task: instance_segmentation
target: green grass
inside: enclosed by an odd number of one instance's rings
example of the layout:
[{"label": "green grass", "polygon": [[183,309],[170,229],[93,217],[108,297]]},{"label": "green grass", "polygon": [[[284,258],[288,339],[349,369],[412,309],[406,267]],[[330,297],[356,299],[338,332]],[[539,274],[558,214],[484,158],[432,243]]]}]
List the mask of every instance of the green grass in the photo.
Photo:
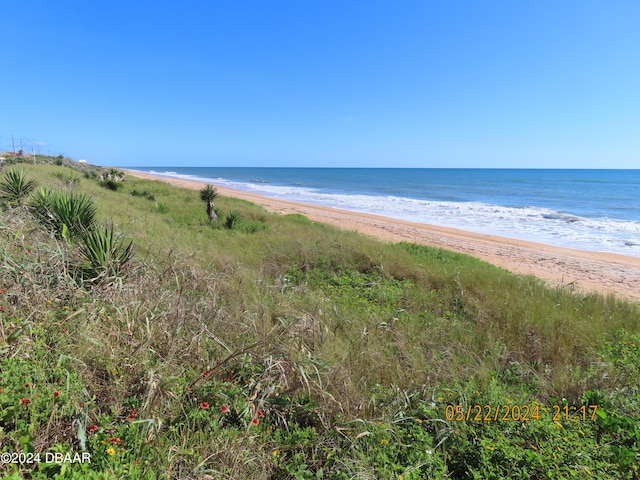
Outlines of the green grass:
[{"label": "green grass", "polygon": [[[230,229],[209,222],[198,192],[127,176],[118,192],[102,188],[92,175],[75,175],[68,166],[24,165],[41,187],[89,195],[97,204],[97,219],[134,242],[133,260],[108,283],[82,284],[73,273],[77,248],[42,228],[26,209],[7,207],[0,219],[0,452],[89,452],[92,464],[0,464],[0,471],[8,478],[337,478],[639,478],[640,312],[638,306],[609,296],[573,293],[547,286],[536,278],[517,276],[472,257],[408,243],[389,244],[293,215],[274,215],[246,201],[218,196],[215,207],[235,215]],[[538,410],[537,418],[521,421],[475,418],[478,409],[516,413],[514,406]]]}]

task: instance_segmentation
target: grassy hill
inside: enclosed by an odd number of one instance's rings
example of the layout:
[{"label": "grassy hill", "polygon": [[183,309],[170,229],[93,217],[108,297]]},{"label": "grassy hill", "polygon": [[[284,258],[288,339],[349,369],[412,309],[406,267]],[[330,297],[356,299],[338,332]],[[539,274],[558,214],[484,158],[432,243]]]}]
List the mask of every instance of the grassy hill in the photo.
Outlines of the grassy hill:
[{"label": "grassy hill", "polygon": [[[0,215],[0,443],[3,478],[366,479],[479,478],[640,478],[640,332],[640,308],[616,298],[550,288],[535,278],[518,276],[468,256],[408,243],[390,244],[314,222],[300,215],[276,215],[240,199],[217,197],[218,222],[210,222],[198,192],[130,177],[109,183],[106,170],[42,156],[36,164],[17,164],[39,187],[19,202],[5,197]],[[76,233],[48,211],[51,194],[65,201],[85,195],[95,208],[95,222]],[[100,264],[87,250],[89,230],[100,240],[111,228],[114,234],[106,261]],[[9,181],[5,175],[16,167],[6,164],[0,172],[0,185]],[[132,241],[132,259],[124,254]]]}]

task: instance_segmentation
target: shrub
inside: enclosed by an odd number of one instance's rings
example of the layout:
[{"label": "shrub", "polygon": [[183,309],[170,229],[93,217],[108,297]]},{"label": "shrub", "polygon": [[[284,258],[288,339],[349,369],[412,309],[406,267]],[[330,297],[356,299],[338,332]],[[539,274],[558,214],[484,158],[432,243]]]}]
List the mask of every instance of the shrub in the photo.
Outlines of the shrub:
[{"label": "shrub", "polygon": [[122,187],[122,183],[113,179],[106,179],[99,182],[99,184],[103,187],[113,191],[117,191]]},{"label": "shrub", "polygon": [[120,189],[125,178],[125,173],[112,167],[109,171],[103,171],[100,176],[99,184],[104,187],[114,191],[116,191]]}]

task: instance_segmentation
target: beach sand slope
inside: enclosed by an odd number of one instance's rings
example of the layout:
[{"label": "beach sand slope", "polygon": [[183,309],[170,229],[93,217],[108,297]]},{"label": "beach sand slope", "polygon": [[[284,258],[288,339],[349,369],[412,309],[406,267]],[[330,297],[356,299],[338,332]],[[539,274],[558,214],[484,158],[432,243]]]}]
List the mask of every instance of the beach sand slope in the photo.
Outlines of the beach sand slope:
[{"label": "beach sand slope", "polygon": [[[515,273],[535,276],[554,286],[585,292],[611,293],[628,300],[640,301],[640,258],[608,253],[582,251],[489,235],[479,234],[460,230],[393,219],[386,217],[276,199],[217,186],[220,195],[244,199],[261,206],[269,211],[284,214],[296,213],[304,215],[311,220],[333,225],[391,242],[407,241],[441,248],[473,256]],[[176,186],[193,189],[201,189],[206,183],[188,180],[160,177],[139,172],[127,171],[130,175],[140,178],[162,181]]]}]

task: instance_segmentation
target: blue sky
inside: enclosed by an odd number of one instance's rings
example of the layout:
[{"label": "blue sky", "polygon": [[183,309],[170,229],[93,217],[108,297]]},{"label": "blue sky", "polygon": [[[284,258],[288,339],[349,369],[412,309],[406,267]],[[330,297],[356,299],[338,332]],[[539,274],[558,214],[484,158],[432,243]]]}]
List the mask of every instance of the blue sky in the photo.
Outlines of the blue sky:
[{"label": "blue sky", "polygon": [[441,1],[316,0],[146,1],[4,0],[2,8],[3,25],[0,31],[1,85],[0,150],[11,150],[11,133],[27,152],[61,154],[102,165],[133,166],[225,166],[639,168],[640,162],[640,2],[633,0]]}]

